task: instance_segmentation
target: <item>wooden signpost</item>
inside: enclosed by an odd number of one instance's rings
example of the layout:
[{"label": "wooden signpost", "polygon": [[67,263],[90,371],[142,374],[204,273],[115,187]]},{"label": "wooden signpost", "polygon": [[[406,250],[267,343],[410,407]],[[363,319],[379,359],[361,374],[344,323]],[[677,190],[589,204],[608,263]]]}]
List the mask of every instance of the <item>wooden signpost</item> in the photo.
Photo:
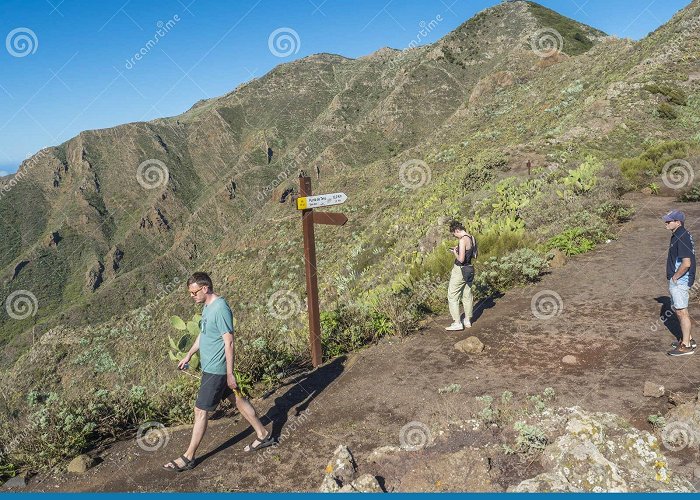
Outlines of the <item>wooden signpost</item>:
[{"label": "wooden signpost", "polygon": [[297,208],[302,214],[302,222],[304,246],[306,279],[307,299],[312,363],[314,368],[318,367],[322,361],[321,333],[315,243],[314,224],[321,224],[342,226],[348,221],[347,217],[341,213],[321,212],[315,212],[314,208],[336,205],[343,203],[347,200],[347,194],[340,193],[312,196],[311,178],[307,176],[299,176],[300,183],[299,198],[297,198]]}]

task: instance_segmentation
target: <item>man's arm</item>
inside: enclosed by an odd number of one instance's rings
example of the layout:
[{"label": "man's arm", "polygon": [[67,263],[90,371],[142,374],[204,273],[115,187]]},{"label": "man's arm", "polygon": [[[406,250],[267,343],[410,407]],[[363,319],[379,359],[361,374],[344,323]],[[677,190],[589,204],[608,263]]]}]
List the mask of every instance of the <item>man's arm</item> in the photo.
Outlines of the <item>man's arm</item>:
[{"label": "man's arm", "polygon": [[691,265],[691,259],[688,257],[684,257],[682,260],[680,265],[678,269],[672,277],[672,281],[675,283],[679,279],[690,269]]},{"label": "man's arm", "polygon": [[233,334],[229,332],[222,335],[224,346],[226,361],[227,385],[233,390],[237,389],[237,385],[234,372],[234,341]]}]

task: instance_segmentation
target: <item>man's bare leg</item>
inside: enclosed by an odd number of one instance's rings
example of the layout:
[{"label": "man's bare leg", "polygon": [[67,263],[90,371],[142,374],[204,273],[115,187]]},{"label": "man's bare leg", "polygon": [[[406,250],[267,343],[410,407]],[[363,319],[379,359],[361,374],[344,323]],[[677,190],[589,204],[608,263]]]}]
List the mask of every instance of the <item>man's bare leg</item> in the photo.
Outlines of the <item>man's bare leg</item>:
[{"label": "man's bare leg", "polygon": [[687,307],[683,309],[676,309],[676,313],[678,317],[680,323],[682,334],[682,342],[686,347],[690,347],[691,333],[691,322]]},{"label": "man's bare leg", "polygon": [[[207,428],[208,420],[208,412],[195,407],[195,417],[191,440],[188,449],[183,455],[190,460],[194,460],[196,452],[202,440]],[[185,464],[181,458],[177,458],[174,463],[183,468]],[[165,467],[174,468],[166,463]]]},{"label": "man's bare leg", "polygon": [[235,396],[235,394],[231,394],[227,399],[232,403],[235,404],[242,416],[248,421],[255,431],[258,439],[252,444],[256,447],[259,442],[267,437],[269,433],[265,428],[259,418],[254,407],[252,405],[248,400],[248,399]]}]

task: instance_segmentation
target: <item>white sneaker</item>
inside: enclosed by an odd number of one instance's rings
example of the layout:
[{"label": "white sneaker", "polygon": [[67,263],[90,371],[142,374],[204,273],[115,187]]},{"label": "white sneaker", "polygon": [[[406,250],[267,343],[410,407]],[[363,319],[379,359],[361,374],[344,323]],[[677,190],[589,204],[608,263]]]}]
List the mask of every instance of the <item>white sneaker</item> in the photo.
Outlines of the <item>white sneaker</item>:
[{"label": "white sneaker", "polygon": [[463,322],[464,329],[465,328],[471,328],[472,325],[471,322],[465,319]]},{"label": "white sneaker", "polygon": [[448,331],[460,331],[464,329],[462,322],[455,322],[450,325],[451,326],[444,328]]}]

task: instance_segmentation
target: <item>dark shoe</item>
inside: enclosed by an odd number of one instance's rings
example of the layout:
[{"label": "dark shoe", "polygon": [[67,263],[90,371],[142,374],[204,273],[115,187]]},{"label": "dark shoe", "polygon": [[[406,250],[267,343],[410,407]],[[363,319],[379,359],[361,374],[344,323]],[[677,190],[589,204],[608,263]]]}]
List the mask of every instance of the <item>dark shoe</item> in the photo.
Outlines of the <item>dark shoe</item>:
[{"label": "dark shoe", "polygon": [[693,347],[688,347],[682,344],[677,347],[677,348],[673,350],[668,352],[668,355],[673,356],[677,356],[692,355],[695,351],[691,348]]},{"label": "dark shoe", "polygon": [[195,459],[190,460],[186,456],[182,455],[183,456],[179,457],[182,461],[184,465],[181,467],[177,464],[176,459],[163,466],[163,468],[167,470],[176,472],[180,472],[193,469],[195,465]]},{"label": "dark shoe", "polygon": [[[693,339],[692,338],[690,342],[690,346],[692,349],[696,349],[697,345],[696,341]],[[674,350],[675,349],[678,347],[679,343],[679,341],[675,341],[677,342],[673,342],[671,346]]]},{"label": "dark shoe", "polygon": [[276,441],[272,435],[272,432],[268,432],[267,436],[262,439],[258,438],[252,443],[244,448],[244,452],[250,452],[255,451],[274,445]]}]

